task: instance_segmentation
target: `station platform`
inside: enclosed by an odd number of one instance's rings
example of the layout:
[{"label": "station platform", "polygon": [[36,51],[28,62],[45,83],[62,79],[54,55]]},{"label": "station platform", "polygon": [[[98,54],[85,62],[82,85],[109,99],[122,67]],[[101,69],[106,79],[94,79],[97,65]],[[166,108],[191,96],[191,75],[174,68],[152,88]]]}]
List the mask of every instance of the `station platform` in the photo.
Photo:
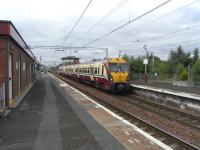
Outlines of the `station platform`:
[{"label": "station platform", "polygon": [[142,149],[149,150],[170,149],[168,146],[158,141],[135,127],[134,128],[124,124],[122,119],[120,120],[115,116],[110,115],[106,112],[98,105],[88,100],[85,96],[66,84],[63,83],[49,74],[44,76],[42,80],[37,81],[32,88],[17,107],[11,111],[11,113],[5,118],[1,118],[0,123],[0,149],[3,150],[81,150],[99,150],[103,149],[108,150]]},{"label": "station platform", "polygon": [[133,82],[135,83],[131,83],[130,85],[134,94],[145,97],[148,99],[152,99],[150,100],[153,101],[163,104],[168,105],[175,108],[188,111],[191,112],[200,112],[200,88],[179,87],[173,86],[172,85],[167,83],[149,82],[145,84],[144,82]]},{"label": "station platform", "polygon": [[182,92],[190,94],[200,95],[200,88],[196,87],[181,87],[173,86],[172,83],[168,83],[153,81],[149,81],[146,83],[143,81],[135,81],[130,83],[133,83],[131,84],[141,85],[157,89],[161,88],[160,89],[168,90],[176,92]]}]

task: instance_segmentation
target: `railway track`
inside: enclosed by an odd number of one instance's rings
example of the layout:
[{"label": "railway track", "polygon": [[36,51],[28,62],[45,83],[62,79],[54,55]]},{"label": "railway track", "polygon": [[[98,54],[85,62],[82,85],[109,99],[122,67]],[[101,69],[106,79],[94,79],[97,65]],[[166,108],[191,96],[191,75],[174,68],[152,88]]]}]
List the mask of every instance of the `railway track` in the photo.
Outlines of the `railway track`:
[{"label": "railway track", "polygon": [[177,109],[172,108],[164,105],[158,104],[152,101],[139,97],[134,95],[130,95],[130,96],[123,97],[121,96],[122,99],[127,101],[143,109],[148,109],[146,110],[151,111],[160,115],[171,120],[173,119],[174,120],[181,123],[186,125],[192,129],[196,129],[196,130],[200,131],[200,118],[199,116],[195,116],[191,114],[181,111]]},{"label": "railway track", "polygon": [[[96,93],[97,89],[95,89],[86,85],[84,85],[63,77],[56,74],[53,74],[62,80],[66,82],[79,90],[83,92],[92,98],[111,110],[127,120],[148,133],[174,149],[181,150],[196,150],[200,148],[196,146],[191,144],[184,140],[160,128],[155,125],[150,123],[145,120],[140,118],[132,113],[129,112],[116,102],[114,105],[114,103],[110,103],[106,101],[105,102],[105,97],[103,98]],[[106,97],[108,100],[110,95],[107,97]],[[102,94],[106,94],[107,96],[107,92]]]}]

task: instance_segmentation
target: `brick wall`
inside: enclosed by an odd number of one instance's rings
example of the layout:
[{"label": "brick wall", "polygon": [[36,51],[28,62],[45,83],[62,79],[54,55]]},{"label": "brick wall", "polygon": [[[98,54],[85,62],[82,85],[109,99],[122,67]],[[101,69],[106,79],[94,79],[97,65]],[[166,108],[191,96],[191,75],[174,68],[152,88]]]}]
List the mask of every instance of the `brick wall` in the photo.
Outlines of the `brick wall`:
[{"label": "brick wall", "polygon": [[0,39],[0,84],[1,84],[7,80],[8,75],[7,72],[8,74],[7,69],[7,39],[1,38]]},{"label": "brick wall", "polygon": [[[34,80],[35,76],[31,71],[31,65],[32,67],[34,63],[33,61],[18,45],[11,41],[10,42],[12,48],[13,46],[13,49],[11,50],[13,58],[13,97],[15,97],[25,90]],[[20,77],[19,75],[21,75],[21,79]]]}]

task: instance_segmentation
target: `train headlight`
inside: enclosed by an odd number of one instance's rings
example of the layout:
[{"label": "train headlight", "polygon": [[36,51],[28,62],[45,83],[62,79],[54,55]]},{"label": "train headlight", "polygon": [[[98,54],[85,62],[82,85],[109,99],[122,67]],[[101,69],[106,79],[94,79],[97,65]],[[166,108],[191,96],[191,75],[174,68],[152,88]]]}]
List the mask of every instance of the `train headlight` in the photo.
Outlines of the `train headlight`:
[{"label": "train headlight", "polygon": [[109,81],[113,81],[113,79],[112,75],[108,75],[108,77]]}]

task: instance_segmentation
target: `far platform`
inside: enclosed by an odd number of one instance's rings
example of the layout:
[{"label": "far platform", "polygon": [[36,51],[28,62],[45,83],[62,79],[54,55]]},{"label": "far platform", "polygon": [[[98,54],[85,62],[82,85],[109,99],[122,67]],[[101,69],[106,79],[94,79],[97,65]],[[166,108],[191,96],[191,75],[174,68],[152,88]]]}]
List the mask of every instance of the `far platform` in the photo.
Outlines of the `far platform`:
[{"label": "far platform", "polygon": [[143,81],[133,81],[130,83],[138,85],[142,85],[154,88],[159,88],[172,91],[178,92],[182,92],[190,94],[193,94],[200,95],[200,88],[194,87],[181,87],[173,86],[172,83],[168,83],[155,81],[147,81],[147,83],[146,83]]},{"label": "far platform", "polygon": [[131,82],[132,91],[136,94],[142,96],[160,103],[167,104],[173,107],[177,108],[190,110],[192,111],[196,111],[200,112],[200,88],[182,87],[178,87],[171,85],[173,84],[166,83],[154,82],[150,82],[144,83],[144,81],[134,81],[136,82]]}]

